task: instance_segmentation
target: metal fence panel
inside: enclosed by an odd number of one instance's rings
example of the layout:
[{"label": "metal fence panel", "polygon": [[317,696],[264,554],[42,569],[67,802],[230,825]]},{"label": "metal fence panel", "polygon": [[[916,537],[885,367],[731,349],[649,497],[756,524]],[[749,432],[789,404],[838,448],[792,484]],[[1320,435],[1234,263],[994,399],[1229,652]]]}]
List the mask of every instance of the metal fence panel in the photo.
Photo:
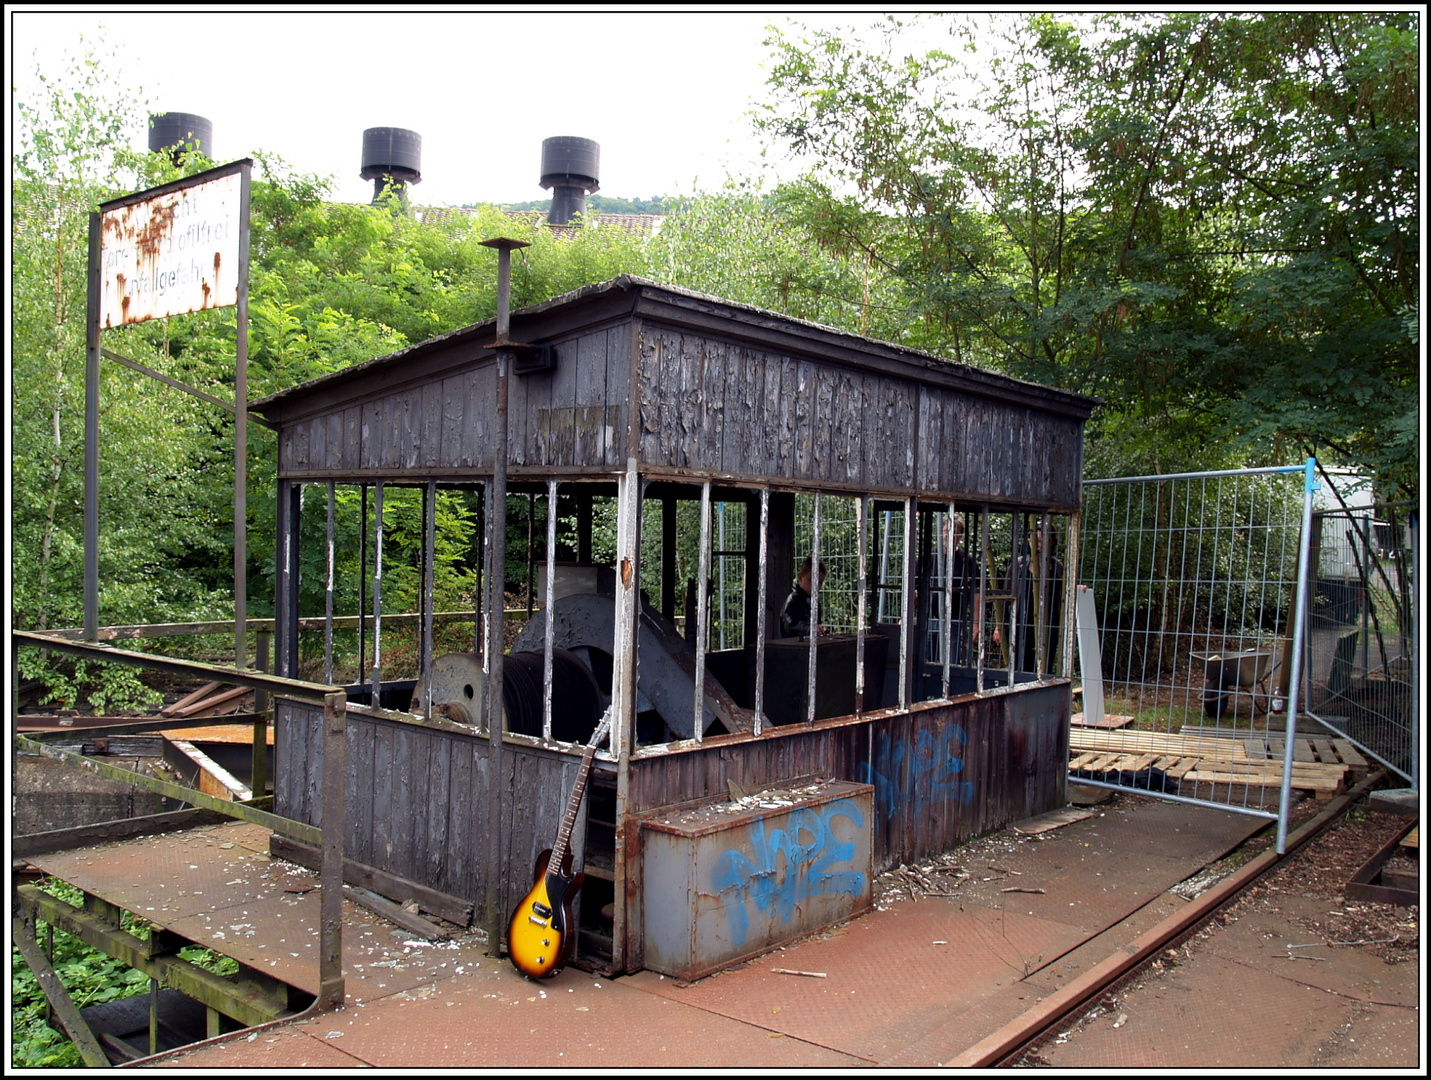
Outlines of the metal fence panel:
[{"label": "metal fence panel", "polygon": [[[1295,618],[1299,547],[1306,492],[1300,467],[1085,481],[1079,582],[1092,593],[1098,625],[1105,716],[1078,716],[1072,735],[1071,776],[1267,816],[1278,814],[1283,771],[1294,642],[1300,639]],[[1292,786],[1319,792],[1333,786],[1331,763],[1296,763]]]},{"label": "metal fence panel", "polygon": [[1415,650],[1412,600],[1419,583],[1415,580],[1412,535],[1406,523],[1410,506],[1342,506],[1315,513],[1313,533],[1317,553],[1309,643],[1308,711],[1334,736],[1349,739],[1356,747],[1409,780],[1414,779],[1412,658]]}]

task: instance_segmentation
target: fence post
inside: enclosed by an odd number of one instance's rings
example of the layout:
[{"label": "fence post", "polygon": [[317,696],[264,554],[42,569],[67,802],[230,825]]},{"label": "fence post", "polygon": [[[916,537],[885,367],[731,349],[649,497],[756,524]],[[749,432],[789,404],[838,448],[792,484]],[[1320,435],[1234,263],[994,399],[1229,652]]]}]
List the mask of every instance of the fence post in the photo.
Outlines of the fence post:
[{"label": "fence post", "polygon": [[[265,795],[267,783],[267,733],[270,717],[261,716],[253,723],[252,776],[252,788],[255,798],[261,798]],[[255,665],[258,671],[265,673],[270,672],[270,652],[271,632],[259,629],[256,633],[255,652]],[[272,708],[271,696],[267,690],[255,690],[255,713],[266,714]]]},{"label": "fence post", "polygon": [[321,900],[320,905],[320,1006],[340,1007],[344,1004],[345,986],[342,971],[342,902],[345,818],[346,692],[338,691],[324,695],[322,800],[322,845],[320,869]]},{"label": "fence post", "polygon": [[1410,717],[1411,785],[1413,791],[1419,792],[1419,714],[1421,665],[1419,648],[1421,641],[1419,617],[1420,613],[1419,590],[1420,579],[1419,538],[1419,510],[1413,506],[1409,514],[1410,537],[1412,553],[1412,629]]},{"label": "fence post", "polygon": [[1294,619],[1292,659],[1292,670],[1290,674],[1283,770],[1279,808],[1276,847],[1278,855],[1285,854],[1291,795],[1291,782],[1297,715],[1300,704],[1308,583],[1311,570],[1311,543],[1313,498],[1318,486],[1315,476],[1316,459],[1308,457],[1305,467],[1304,498]]}]

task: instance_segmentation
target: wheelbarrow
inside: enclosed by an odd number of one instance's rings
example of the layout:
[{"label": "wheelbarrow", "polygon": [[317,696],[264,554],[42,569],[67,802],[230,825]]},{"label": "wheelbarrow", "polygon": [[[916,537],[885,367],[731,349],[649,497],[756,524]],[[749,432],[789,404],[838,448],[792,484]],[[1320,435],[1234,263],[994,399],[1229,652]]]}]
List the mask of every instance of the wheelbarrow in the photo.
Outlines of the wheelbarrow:
[{"label": "wheelbarrow", "polygon": [[1191,653],[1193,662],[1203,664],[1205,676],[1203,695],[1204,712],[1208,717],[1221,718],[1230,706],[1235,706],[1238,695],[1248,694],[1254,716],[1260,704],[1263,712],[1270,711],[1271,693],[1268,683],[1281,662],[1273,648],[1231,652]]}]

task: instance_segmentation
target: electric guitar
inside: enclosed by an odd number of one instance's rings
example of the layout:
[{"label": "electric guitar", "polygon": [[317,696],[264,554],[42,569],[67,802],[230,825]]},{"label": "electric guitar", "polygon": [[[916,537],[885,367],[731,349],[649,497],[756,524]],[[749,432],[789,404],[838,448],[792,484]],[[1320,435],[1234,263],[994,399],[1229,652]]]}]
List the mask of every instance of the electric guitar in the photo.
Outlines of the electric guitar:
[{"label": "electric guitar", "polygon": [[585,749],[554,848],[543,851],[536,861],[534,886],[513,912],[508,930],[508,952],[512,963],[521,974],[533,979],[548,978],[560,972],[573,954],[576,940],[572,909],[574,899],[584,880],[583,872],[571,873],[570,837],[597,748],[611,728],[611,714],[609,708]]}]

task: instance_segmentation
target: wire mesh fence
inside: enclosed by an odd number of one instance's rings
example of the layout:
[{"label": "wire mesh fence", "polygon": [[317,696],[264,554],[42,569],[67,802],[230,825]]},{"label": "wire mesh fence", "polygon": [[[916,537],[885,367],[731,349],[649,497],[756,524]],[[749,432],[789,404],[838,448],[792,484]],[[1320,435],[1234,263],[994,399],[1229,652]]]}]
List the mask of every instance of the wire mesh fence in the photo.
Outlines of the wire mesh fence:
[{"label": "wire mesh fence", "polygon": [[1308,711],[1331,733],[1345,738],[1410,781],[1414,771],[1412,654],[1415,646],[1412,599],[1418,584],[1414,579],[1413,538],[1406,524],[1409,505],[1364,506],[1323,510],[1314,515],[1313,535],[1316,557],[1309,645]]},{"label": "wire mesh fence", "polygon": [[[1302,468],[1085,481],[1079,582],[1090,592],[1096,614],[1104,714],[1079,716],[1072,732],[1072,774],[1268,815],[1278,812],[1293,651],[1299,548],[1304,502]],[[1079,633],[1084,688],[1095,678],[1087,627]],[[1323,784],[1323,778],[1304,768],[1298,782]]]}]

